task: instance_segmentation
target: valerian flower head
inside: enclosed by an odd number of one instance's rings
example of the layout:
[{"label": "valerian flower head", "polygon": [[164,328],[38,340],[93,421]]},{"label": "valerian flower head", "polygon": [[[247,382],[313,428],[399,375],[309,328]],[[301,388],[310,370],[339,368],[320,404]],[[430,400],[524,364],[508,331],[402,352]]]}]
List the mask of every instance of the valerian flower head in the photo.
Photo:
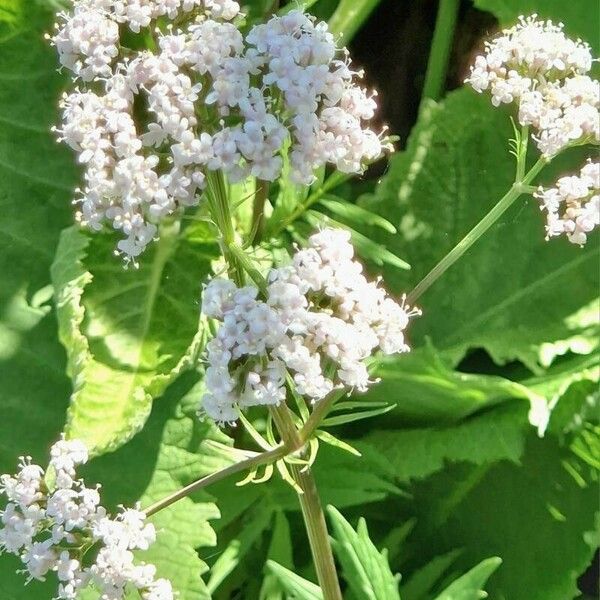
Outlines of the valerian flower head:
[{"label": "valerian flower head", "polygon": [[377,351],[389,354],[409,351],[404,335],[410,317],[421,313],[395,301],[375,282],[369,282],[362,272],[362,266],[355,258],[348,231],[325,229],[310,237],[308,247],[295,253],[289,265],[270,270],[263,299],[254,285],[240,288],[227,279],[214,278],[203,292],[202,309],[205,315],[221,322],[216,335],[208,344],[208,366],[205,380],[206,392],[202,400],[202,411],[219,423],[236,422],[240,410],[255,405],[278,405],[286,400],[286,374],[292,377],[297,392],[314,403],[324,398],[335,389],[365,391],[372,383],[365,361]]},{"label": "valerian flower head", "polygon": [[29,580],[35,579],[44,581],[49,573],[55,573],[58,585],[55,600],[76,600],[79,592],[89,585],[95,585],[101,600],[117,600],[124,597],[129,589],[137,588],[145,600],[173,600],[174,594],[169,581],[155,578],[156,570],[153,565],[136,563],[132,551],[137,549],[146,550],[155,541],[156,533],[153,525],[145,521],[145,514],[137,509],[124,509],[113,519],[101,505],[98,488],[86,488],[82,480],[76,478],[76,467],[87,462],[88,452],[85,444],[76,440],[60,440],[52,446],[50,463],[47,471],[31,463],[31,458],[21,458],[17,475],[2,475],[0,490],[9,501],[1,513],[0,550],[20,557]]},{"label": "valerian flower head", "polygon": [[[382,137],[364,126],[376,108],[375,99],[355,83],[363,74],[353,69],[346,50],[338,48],[326,24],[295,10],[252,28],[245,36],[236,26],[239,4],[230,0],[75,0],[71,12],[61,14],[53,38],[62,65],[73,72],[76,88],[62,98],[63,124],[57,130],[60,139],[75,149],[84,168],[85,185],[80,191],[78,221],[96,231],[108,223],[123,234],[117,250],[129,260],[134,260],[157,235],[159,220],[184,207],[197,204],[209,171],[222,171],[232,183],[250,176],[273,182],[281,175],[285,152],[289,155],[292,179],[301,184],[313,183],[315,170],[329,163],[345,173],[362,172],[366,163],[379,157],[387,147]],[[135,33],[145,30],[156,41],[154,50],[133,50],[122,47],[126,28]]]},{"label": "valerian flower head", "polygon": [[518,120],[521,125],[533,127],[535,141],[543,155],[550,157],[556,154],[570,144],[600,140],[600,118],[597,111],[600,106],[600,83],[589,76],[593,60],[589,45],[579,40],[572,40],[565,35],[562,24],[555,25],[550,21],[541,21],[534,15],[527,18],[520,17],[518,24],[486,43],[486,54],[478,56],[466,81],[478,92],[490,91],[492,103],[496,106],[514,103],[518,106]]},{"label": "valerian flower head", "polygon": [[546,212],[547,220],[546,230],[548,238],[565,234],[571,243],[582,245],[586,243],[588,234],[600,225],[600,163],[588,160],[577,175],[561,177],[552,188],[541,188],[533,195],[540,200],[540,209]]}]

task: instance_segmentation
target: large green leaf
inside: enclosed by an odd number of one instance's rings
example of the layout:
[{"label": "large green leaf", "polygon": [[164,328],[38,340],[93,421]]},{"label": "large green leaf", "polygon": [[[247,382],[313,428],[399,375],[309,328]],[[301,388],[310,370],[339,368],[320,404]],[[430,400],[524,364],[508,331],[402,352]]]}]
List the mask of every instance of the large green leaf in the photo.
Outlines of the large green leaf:
[{"label": "large green leaf", "polygon": [[360,600],[400,600],[400,596],[398,591],[399,577],[392,574],[388,563],[386,551],[380,552],[369,538],[369,534],[365,520],[361,518],[355,531],[348,521],[332,506],[328,506],[328,512],[333,528],[333,548],[341,564],[344,576],[347,582],[353,598]]},{"label": "large green leaf", "polygon": [[551,436],[541,440],[530,434],[519,466],[505,461],[473,468],[460,465],[449,468],[414,488],[413,516],[417,517],[417,526],[411,539],[413,552],[423,559],[431,558],[432,547],[438,553],[459,547],[463,549],[457,565],[463,568],[492,554],[502,558],[503,565],[488,583],[487,590],[492,598],[509,598],[513,600],[561,600],[577,596],[576,580],[589,564],[594,551],[585,541],[584,534],[594,527],[594,514],[597,508],[597,472]]},{"label": "large green leaf", "polygon": [[447,463],[466,462],[475,465],[485,465],[505,460],[518,464],[522,455],[527,428],[526,411],[523,403],[513,402],[495,407],[457,424],[427,428],[384,431],[374,431],[363,437],[356,445],[363,455],[365,463],[378,463],[382,469],[387,467],[397,481],[408,482],[423,479],[443,469]]},{"label": "large green leaf", "polygon": [[502,403],[509,399],[518,398],[528,401],[531,408],[531,422],[543,432],[548,416],[545,392],[550,393],[549,385],[542,389],[541,380],[534,380],[539,390],[500,376],[472,374],[454,371],[431,344],[400,357],[387,357],[377,362],[376,373],[382,380],[370,390],[367,396],[369,400],[396,403],[396,410],[386,419],[400,426],[437,424],[457,422],[479,411]]},{"label": "large green leaf", "polygon": [[[598,296],[597,246],[593,238],[583,250],[563,240],[545,241],[542,216],[535,201],[520,199],[419,301],[425,314],[411,325],[411,337],[417,346],[426,334],[456,364],[470,348],[484,348],[499,365],[517,359],[537,373],[543,370],[541,346],[573,338],[590,330],[590,325],[575,318],[581,310]],[[393,159],[389,171],[373,196],[362,199],[365,206],[387,217],[396,216],[399,234],[394,236],[377,230],[371,233],[379,242],[385,239],[393,253],[404,257],[413,267],[411,272],[387,271],[386,281],[393,287],[406,291],[415,284],[475,225],[509,188],[514,178],[514,164],[507,148],[512,131],[508,113],[491,106],[488,99],[466,89],[451,93],[444,102],[426,104],[406,150]],[[574,169],[577,163],[568,157],[543,176],[552,180],[557,170]]]},{"label": "large green leaf", "polygon": [[[56,324],[49,302],[51,295],[49,269],[61,229],[69,224],[71,217],[70,195],[77,179],[70,153],[56,144],[49,130],[57,118],[57,105],[64,79],[57,71],[54,52],[41,37],[51,24],[51,15],[26,1],[1,2],[0,45],[0,404],[2,408],[0,423],[0,472],[15,472],[18,454],[32,455],[39,463],[47,459],[47,450],[62,428],[70,387],[64,372],[64,353],[56,337]],[[15,557],[1,556],[0,561],[0,597],[10,600],[47,600],[53,596],[52,585],[24,586],[23,576],[15,573],[22,565]]]},{"label": "large green leaf", "polygon": [[593,1],[574,2],[570,3],[558,0],[475,0],[475,5],[479,8],[492,12],[499,20],[502,26],[509,26],[515,23],[520,15],[530,15],[535,13],[544,19],[551,19],[555,22],[564,22],[566,33],[575,38],[579,37],[591,44],[597,54],[600,44],[600,38],[598,34],[600,27],[600,3]]},{"label": "large green leaf", "polygon": [[179,233],[178,224],[174,223],[162,231],[161,238],[143,258],[138,269],[126,270],[112,252],[113,239],[107,235],[88,236],[76,228],[69,228],[63,232],[52,270],[60,329],[59,334],[68,354],[68,370],[74,385],[66,430],[68,437],[83,439],[95,454],[116,448],[142,427],[150,411],[152,400],[161,394],[172,379],[193,362],[204,338],[203,322],[199,322],[199,300],[202,281],[209,272],[210,257],[205,254],[211,247],[191,242]]}]

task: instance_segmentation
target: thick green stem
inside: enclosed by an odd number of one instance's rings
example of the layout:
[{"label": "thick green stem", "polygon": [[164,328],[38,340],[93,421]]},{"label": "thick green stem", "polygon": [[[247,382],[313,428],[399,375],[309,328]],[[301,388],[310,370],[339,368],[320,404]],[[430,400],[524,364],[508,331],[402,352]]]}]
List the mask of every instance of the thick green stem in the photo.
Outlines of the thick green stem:
[{"label": "thick green stem", "polygon": [[460,0],[440,0],[434,33],[423,90],[422,97],[438,101],[444,90],[450,54],[460,2]]},{"label": "thick green stem", "polygon": [[494,224],[516,200],[526,191],[527,187],[547,163],[547,159],[540,159],[523,178],[522,181],[515,182],[507,193],[481,220],[421,281],[407,297],[407,302],[411,305],[444,273]]},{"label": "thick green stem", "polygon": [[259,454],[246,460],[235,463],[223,469],[198,480],[170,495],[162,499],[142,511],[149,517],[195,492],[234,474],[268,464],[271,464],[286,455],[290,450],[282,445],[272,450]]},{"label": "thick green stem", "polygon": [[[293,479],[302,493],[298,494],[317,575],[325,600],[342,600],[341,593],[324,515],[315,482],[310,467],[289,463]],[[237,285],[243,285],[247,273],[258,287],[264,291],[265,281],[250,259],[236,243],[235,234],[225,181],[220,172],[209,173],[207,195],[211,215],[220,232],[223,253],[230,270],[230,275]],[[283,443],[282,448],[271,451],[279,456],[279,452],[283,452],[282,456],[299,451],[305,454],[304,441],[297,429],[287,405],[270,409]],[[151,514],[202,486],[249,467],[256,466],[249,461],[256,461],[265,456],[272,463],[270,453],[265,453],[256,457],[230,467],[181,490],[171,497],[149,508],[146,514]]]},{"label": "thick green stem", "polygon": [[342,173],[338,171],[329,176],[319,188],[311,193],[306,200],[293,210],[293,212],[279,223],[275,225],[274,229],[270,233],[272,237],[276,237],[290,225],[299,218],[314,204],[324,197],[328,192],[337,187],[349,179],[349,175]]},{"label": "thick green stem", "polygon": [[211,216],[217,227],[221,235],[221,248],[224,256],[229,267],[229,274],[232,280],[239,286],[243,286],[245,278],[244,270],[232,252],[231,248],[235,245],[236,239],[226,183],[223,174],[219,171],[213,172],[209,171],[207,177],[207,186],[206,195]]},{"label": "thick green stem", "polygon": [[[289,467],[295,482],[302,491],[298,496],[314,563],[324,600],[342,600],[342,597],[326,523],[315,480],[310,468],[290,463]],[[282,440],[286,446],[297,447],[302,444],[302,439],[291,417],[289,410],[285,404],[270,410]]]}]

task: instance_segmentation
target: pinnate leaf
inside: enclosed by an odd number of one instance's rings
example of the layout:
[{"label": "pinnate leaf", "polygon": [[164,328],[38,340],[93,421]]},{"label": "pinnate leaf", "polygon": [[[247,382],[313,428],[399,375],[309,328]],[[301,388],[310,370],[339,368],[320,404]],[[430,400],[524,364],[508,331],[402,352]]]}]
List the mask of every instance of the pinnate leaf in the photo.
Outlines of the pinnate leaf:
[{"label": "pinnate leaf", "polygon": [[343,573],[354,598],[369,600],[401,600],[398,589],[399,577],[393,575],[388,564],[386,551],[380,553],[370,539],[365,519],[360,519],[356,531],[334,506],[328,506],[328,512],[333,528],[333,548],[341,564]]}]

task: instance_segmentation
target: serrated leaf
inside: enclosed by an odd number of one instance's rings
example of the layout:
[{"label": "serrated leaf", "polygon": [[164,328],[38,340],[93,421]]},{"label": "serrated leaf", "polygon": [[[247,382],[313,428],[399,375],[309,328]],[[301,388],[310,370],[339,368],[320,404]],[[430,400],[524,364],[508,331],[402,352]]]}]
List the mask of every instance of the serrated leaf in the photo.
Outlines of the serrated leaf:
[{"label": "serrated leaf", "polygon": [[173,224],[171,230],[163,230],[161,237],[135,270],[124,270],[110,248],[114,242],[111,236],[89,236],[73,226],[63,232],[52,270],[55,289],[60,338],[67,351],[69,372],[74,388],[68,413],[66,436],[83,440],[95,455],[117,448],[141,428],[150,411],[153,399],[159,396],[179,373],[191,364],[204,339],[205,332],[199,318],[199,300],[201,283],[209,271],[210,263],[203,255],[202,245],[193,249]]},{"label": "serrated leaf", "polygon": [[388,564],[386,552],[380,553],[370,540],[365,520],[360,518],[356,532],[339,511],[332,506],[328,506],[327,510],[333,529],[333,548],[341,564],[344,576],[355,598],[367,600],[400,600],[398,588],[399,578],[393,575]]},{"label": "serrated leaf", "polygon": [[494,557],[483,561],[475,567],[455,581],[436,598],[436,600],[478,600],[488,597],[486,593],[482,591],[483,586],[495,570],[501,565],[502,561],[499,557]]},{"label": "serrated leaf", "polygon": [[416,489],[413,507],[418,524],[418,543],[414,551],[426,560],[431,556],[433,546],[437,553],[460,547],[464,551],[456,565],[461,569],[491,554],[501,557],[504,565],[485,586],[490,597],[517,600],[561,600],[577,597],[577,578],[587,569],[594,552],[584,540],[584,533],[592,528],[597,507],[597,472],[574,455],[570,448],[562,447],[551,434],[540,440],[530,433],[519,466],[505,461],[473,468],[462,465],[448,466]]},{"label": "serrated leaf", "polygon": [[[597,297],[600,284],[597,268],[598,248],[593,239],[583,250],[563,240],[545,241],[543,217],[534,198],[523,197],[454,265],[418,300],[424,315],[411,323],[410,334],[413,345],[420,345],[427,335],[455,366],[471,348],[484,348],[499,366],[518,359],[536,373],[543,373],[540,353],[543,345],[573,338],[590,325],[574,322],[572,317]],[[370,230],[369,236],[412,264],[410,274],[386,269],[385,284],[401,291],[408,291],[495,205],[513,183],[515,168],[513,159],[508,152],[508,141],[512,134],[508,111],[494,108],[487,98],[464,89],[450,93],[442,103],[426,103],[418,124],[411,135],[407,149],[393,158],[388,172],[373,196],[362,198],[361,205],[384,216],[396,215],[399,234],[392,236],[378,230]],[[558,174],[574,170],[584,161],[585,151],[577,151],[560,158],[541,174],[540,182],[552,182]]]},{"label": "serrated leaf", "polygon": [[365,436],[356,445],[368,463],[377,463],[391,472],[398,481],[407,482],[414,480],[424,479],[441,470],[449,463],[465,462],[475,465],[485,465],[505,460],[518,464],[524,449],[524,442],[527,432],[526,407],[516,401],[490,409],[457,424],[437,427],[387,431],[376,431]]},{"label": "serrated leaf", "polygon": [[550,413],[548,406],[551,395],[545,396],[538,385],[527,385],[499,376],[472,374],[454,371],[430,343],[426,346],[397,357],[387,357],[380,360],[375,373],[382,381],[367,392],[366,397],[373,402],[395,402],[396,408],[387,418],[399,424],[427,425],[457,422],[480,411],[516,398],[524,400],[530,405],[530,422],[543,433]]},{"label": "serrated leaf", "polygon": [[296,600],[323,600],[323,596],[319,586],[303,578],[291,571],[271,560],[266,563],[267,569],[275,576],[285,590]]}]

